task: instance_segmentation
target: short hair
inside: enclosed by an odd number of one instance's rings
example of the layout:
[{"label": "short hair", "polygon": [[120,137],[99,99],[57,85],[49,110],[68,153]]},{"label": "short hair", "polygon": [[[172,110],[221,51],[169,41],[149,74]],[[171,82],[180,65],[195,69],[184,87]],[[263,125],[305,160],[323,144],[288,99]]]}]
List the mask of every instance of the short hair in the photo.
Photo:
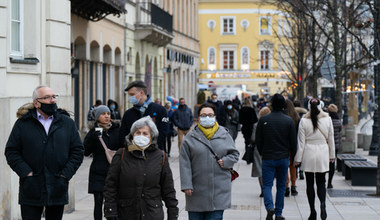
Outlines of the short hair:
[{"label": "short hair", "polygon": [[215,93],[214,93],[210,96],[212,97],[213,96],[217,96],[217,97],[219,96]]},{"label": "short hair", "polygon": [[285,102],[285,98],[281,95],[277,93],[275,94],[274,94],[271,100],[272,107],[273,111],[279,111],[283,110],[286,106]]},{"label": "short hair", "polygon": [[141,118],[133,123],[131,127],[130,134],[133,136],[134,133],[139,129],[145,126],[148,126],[150,129],[150,133],[152,140],[152,142],[156,140],[157,140],[159,133],[157,128],[155,124],[149,115],[145,117]]},{"label": "short hair", "polygon": [[98,106],[98,105],[102,105],[102,101],[98,99],[97,101],[96,99],[95,105]]},{"label": "short hair", "polygon": [[178,99],[180,100],[178,101],[184,100],[184,98],[182,97]]},{"label": "short hair", "polygon": [[202,109],[205,108],[211,108],[214,112],[215,115],[216,113],[216,109],[215,105],[214,105],[210,103],[205,103],[201,105],[198,110],[198,116],[199,116]]},{"label": "short hair", "polygon": [[36,87],[33,91],[32,97],[33,101],[37,99],[38,97],[39,99],[38,95],[39,97],[38,90],[41,88],[49,87],[46,85],[40,85]]},{"label": "short hair", "polygon": [[124,90],[127,91],[132,88],[134,87],[138,90],[136,91],[140,91],[143,90],[145,95],[147,95],[147,90],[146,85],[143,81],[139,80],[135,80],[137,81],[134,81],[128,84],[127,88]]}]

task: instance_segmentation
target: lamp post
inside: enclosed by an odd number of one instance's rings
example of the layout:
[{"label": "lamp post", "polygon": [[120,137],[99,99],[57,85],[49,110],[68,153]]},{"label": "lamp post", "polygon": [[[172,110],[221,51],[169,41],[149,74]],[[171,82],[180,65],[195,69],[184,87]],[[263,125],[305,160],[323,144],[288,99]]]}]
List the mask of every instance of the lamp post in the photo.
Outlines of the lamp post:
[{"label": "lamp post", "polygon": [[378,100],[378,91],[379,87],[378,82],[378,76],[379,54],[379,39],[377,27],[378,27],[379,18],[378,9],[379,11],[378,4],[378,0],[375,0],[374,3],[375,3],[374,22],[374,53],[376,60],[374,67],[374,99],[375,107],[373,121],[372,138],[370,147],[369,151],[369,155],[377,155],[378,153]]}]

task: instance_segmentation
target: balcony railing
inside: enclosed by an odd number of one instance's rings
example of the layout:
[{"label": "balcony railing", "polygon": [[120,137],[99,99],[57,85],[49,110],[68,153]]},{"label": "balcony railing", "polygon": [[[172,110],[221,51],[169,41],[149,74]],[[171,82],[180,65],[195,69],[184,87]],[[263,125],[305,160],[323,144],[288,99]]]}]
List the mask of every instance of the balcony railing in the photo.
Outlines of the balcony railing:
[{"label": "balcony railing", "polygon": [[135,35],[136,39],[140,40],[144,40],[151,43],[156,44],[154,45],[164,46],[171,42],[173,38],[173,19],[171,15],[156,5],[151,3],[141,2],[136,4],[136,22],[135,26],[136,28]]},{"label": "balcony railing", "polygon": [[83,19],[94,21],[98,21],[110,14],[120,16],[121,13],[125,13],[126,12],[125,8],[125,4],[126,0],[71,0],[71,9],[72,13],[76,14],[79,16],[85,18]]}]

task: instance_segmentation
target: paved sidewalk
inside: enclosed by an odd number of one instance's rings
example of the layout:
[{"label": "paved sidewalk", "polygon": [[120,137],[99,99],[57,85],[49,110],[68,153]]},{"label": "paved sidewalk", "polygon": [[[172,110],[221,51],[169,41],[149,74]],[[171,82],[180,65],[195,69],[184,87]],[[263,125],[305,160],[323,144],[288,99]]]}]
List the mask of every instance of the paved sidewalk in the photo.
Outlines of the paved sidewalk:
[{"label": "paved sidewalk", "polygon": [[[333,184],[334,188],[327,193],[327,209],[328,219],[339,220],[380,220],[380,197],[375,197],[366,195],[375,193],[375,187],[352,187],[350,181],[346,181],[339,171],[334,175]],[[224,212],[224,220],[260,220],[266,218],[266,212],[263,199],[259,197],[260,189],[257,178],[250,177],[251,171],[251,165],[247,165],[244,161],[241,160],[234,166],[241,176],[233,182],[232,197],[232,208]],[[92,215],[93,205],[93,198],[91,194],[87,194],[88,176],[89,166],[91,162],[92,158],[86,157],[83,164],[75,176],[75,193],[76,207],[74,212],[64,214],[64,220],[93,219]],[[309,214],[309,209],[306,194],[306,187],[305,180],[297,180],[297,184],[298,196],[292,196],[285,198],[285,207],[282,215],[287,219],[294,220],[308,219]],[[173,143],[171,156],[169,159],[172,170],[179,203],[179,219],[184,220],[188,219],[185,209],[185,199],[184,194],[179,189],[180,185],[178,155],[177,140],[175,139]],[[241,159],[244,152],[244,141],[240,132],[235,144],[239,150]],[[356,153],[362,155],[376,163],[377,161],[377,156],[368,156],[368,152],[361,149],[357,149]],[[319,200],[316,198],[316,209],[319,217]],[[275,194],[275,186],[273,192]]]}]

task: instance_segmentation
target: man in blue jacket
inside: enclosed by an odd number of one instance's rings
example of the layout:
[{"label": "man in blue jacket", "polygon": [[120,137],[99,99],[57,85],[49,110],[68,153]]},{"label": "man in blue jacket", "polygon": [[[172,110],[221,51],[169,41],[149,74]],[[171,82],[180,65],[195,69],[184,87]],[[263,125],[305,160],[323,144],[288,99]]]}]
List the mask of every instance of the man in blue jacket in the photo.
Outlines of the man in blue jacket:
[{"label": "man in blue jacket", "polygon": [[[279,220],[286,219],[282,216],[282,212],[284,205],[284,200],[286,184],[286,180],[289,163],[289,155],[295,155],[297,150],[296,133],[294,122],[289,116],[284,113],[285,106],[285,100],[283,96],[279,94],[275,94],[271,99],[272,112],[268,115],[261,117],[256,128],[256,142],[259,152],[262,157],[262,176],[264,201],[267,212],[266,220],[272,220],[274,214],[276,215],[275,220]],[[277,183],[276,182],[277,189],[275,207],[273,203],[272,190],[273,183],[275,176]]]},{"label": "man in blue jacket", "polygon": [[165,150],[165,142],[169,127],[167,114],[166,109],[162,106],[153,102],[149,94],[147,94],[147,89],[145,84],[143,81],[137,80],[137,81],[130,82],[125,90],[128,93],[129,101],[134,105],[124,113],[120,129],[119,137],[121,146],[125,146],[126,142],[125,138],[130,132],[131,127],[134,122],[141,118],[149,115],[155,123],[159,132],[158,141],[158,146],[161,150]]},{"label": "man in blue jacket", "polygon": [[75,124],[66,111],[58,109],[56,103],[58,97],[51,88],[44,86],[38,86],[33,93],[33,103],[22,106],[17,113],[18,119],[15,123],[6,145],[5,152],[6,159],[9,165],[17,174],[20,178],[19,193],[19,203],[21,206],[21,211],[22,219],[40,219],[45,206],[45,220],[52,220],[62,219],[64,207],[68,202],[68,182],[76,172],[83,160],[83,155],[84,149],[78,131]]},{"label": "man in blue jacket", "polygon": [[185,99],[180,97],[179,101],[179,105],[178,109],[174,112],[173,117],[173,122],[176,127],[177,127],[178,139],[178,147],[180,150],[180,147],[182,143],[183,137],[189,132],[193,122],[193,115],[191,110],[185,103]]}]

